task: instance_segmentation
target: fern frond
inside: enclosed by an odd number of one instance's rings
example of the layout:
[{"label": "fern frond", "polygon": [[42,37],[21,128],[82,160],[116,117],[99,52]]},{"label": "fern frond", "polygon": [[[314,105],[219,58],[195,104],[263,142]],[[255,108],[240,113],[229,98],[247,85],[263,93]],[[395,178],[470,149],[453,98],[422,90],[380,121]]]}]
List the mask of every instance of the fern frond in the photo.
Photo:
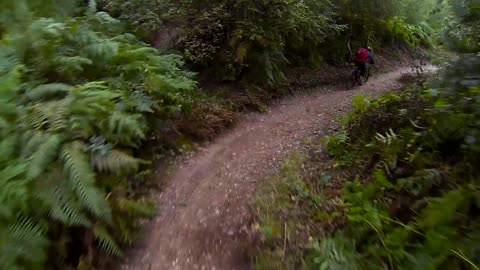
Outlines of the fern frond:
[{"label": "fern frond", "polygon": [[57,65],[58,69],[57,71],[61,73],[74,72],[82,72],[83,70],[83,66],[93,64],[93,61],[87,58],[78,56],[68,57],[70,56],[57,56],[54,60],[55,65],[56,67]]},{"label": "fern frond", "polygon": [[136,201],[125,198],[119,198],[117,203],[118,203],[119,208],[126,212],[130,214],[139,215],[140,215],[144,217],[154,217],[156,214],[156,210],[153,204],[148,202],[140,201]]},{"label": "fern frond", "polygon": [[69,125],[68,121],[71,113],[71,109],[72,98],[67,97],[63,99],[49,102],[41,102],[30,106],[30,111],[22,118],[26,119],[24,121],[31,129],[38,130],[48,130],[57,133],[67,129]]},{"label": "fern frond", "polygon": [[109,119],[108,128],[110,135],[112,141],[119,142],[135,146],[138,140],[145,139],[145,135],[144,131],[146,127],[143,116],[139,114],[129,114],[120,111],[116,111],[112,113]]},{"label": "fern frond", "polygon": [[429,203],[427,207],[423,210],[421,214],[421,218],[419,224],[421,228],[426,230],[431,229],[437,228],[442,225],[444,226],[453,222],[454,222],[460,207],[464,206],[465,202],[469,200],[471,195],[469,191],[463,187],[459,187],[459,188],[448,192],[444,194],[440,197],[432,199]]},{"label": "fern frond", "polygon": [[29,169],[27,175],[28,179],[33,179],[41,175],[47,168],[56,158],[58,154],[58,151],[63,141],[62,135],[55,134],[53,135],[49,135],[45,142],[34,152],[30,159],[29,165]]},{"label": "fern frond", "polygon": [[149,54],[158,54],[158,52],[155,48],[149,47],[140,47],[138,48],[126,51],[123,54],[129,58],[136,59],[142,59],[146,58]]},{"label": "fern frond", "polygon": [[33,33],[38,33],[45,34],[49,37],[51,38],[55,38],[59,37],[62,33],[62,32],[66,27],[67,26],[63,23],[57,22],[57,21],[51,18],[41,18],[36,20],[30,25],[29,30]]},{"label": "fern frond", "polygon": [[91,164],[98,170],[102,172],[109,172],[119,174],[123,172],[127,172],[136,171],[141,163],[146,162],[136,158],[135,158],[125,153],[118,150],[112,150],[105,154],[97,153],[99,154],[92,154],[91,159]]},{"label": "fern frond", "polygon": [[95,237],[98,241],[101,248],[108,252],[110,254],[119,257],[123,256],[123,254],[121,250],[118,246],[113,238],[108,232],[106,228],[100,225],[95,225],[93,232],[94,232]]},{"label": "fern frond", "polygon": [[18,67],[14,69],[13,69],[3,76],[0,76],[0,101],[5,101],[10,100],[15,97],[16,93],[16,91],[20,88],[21,84],[20,83],[21,69],[22,68]]},{"label": "fern frond", "polygon": [[95,0],[89,0],[88,3],[88,7],[86,11],[86,15],[88,16],[92,16],[96,14],[97,10],[97,4]]},{"label": "fern frond", "polygon": [[114,100],[121,96],[117,92],[105,86],[104,82],[94,82],[78,86],[72,90],[72,97],[74,100],[71,105],[71,109],[73,114],[78,115],[87,115],[92,117],[96,117],[100,116],[104,117],[103,114],[109,113],[115,107],[116,103]]},{"label": "fern frond", "polygon": [[16,136],[9,136],[0,141],[0,163],[7,161],[11,159],[16,149],[17,145],[17,140]]},{"label": "fern frond", "polygon": [[6,136],[7,132],[10,127],[11,126],[9,122],[2,117],[0,117],[0,136]]},{"label": "fern frond", "polygon": [[[5,268],[4,265],[17,267],[17,269],[39,269],[38,266],[43,264],[46,259],[45,247],[47,246],[48,242],[45,236],[45,231],[38,224],[27,218],[21,218],[16,223],[9,226],[6,233],[7,237],[2,237],[2,241],[0,243],[0,269],[16,269],[14,268]],[[19,262],[23,263],[21,268]]]},{"label": "fern frond", "polygon": [[66,95],[73,87],[69,85],[60,83],[54,83],[52,84],[47,84],[38,86],[35,88],[29,91],[25,94],[29,99],[31,101],[36,101],[51,97],[57,95]]},{"label": "fern frond", "polygon": [[77,138],[87,139],[95,134],[94,125],[96,123],[93,123],[87,118],[83,116],[75,116],[75,115],[70,117],[69,121],[70,129],[73,134],[74,137]]},{"label": "fern frond", "polygon": [[95,18],[96,18],[100,25],[104,26],[104,25],[112,27],[111,26],[119,25],[120,21],[114,18],[107,13],[105,12],[98,12],[95,14]]},{"label": "fern frond", "polygon": [[35,130],[40,130],[44,128],[48,123],[48,120],[50,113],[48,109],[50,108],[44,106],[40,103],[41,104],[35,104],[30,107],[30,111],[25,117],[25,121],[28,126]]},{"label": "fern frond", "polygon": [[21,153],[21,157],[23,158],[27,158],[31,156],[38,148],[38,147],[46,141],[47,137],[47,136],[44,132],[38,131],[28,131],[23,134],[22,133],[21,141],[22,145],[23,145]]},{"label": "fern frond", "polygon": [[68,180],[79,198],[82,205],[91,211],[92,213],[106,221],[111,220],[111,211],[103,193],[95,186],[95,175],[91,169],[83,150],[85,147],[83,143],[79,141],[75,141],[62,147],[60,154],[62,160],[64,164],[64,169],[68,177]]},{"label": "fern frond", "polygon": [[43,108],[46,108],[42,111],[44,111],[48,117],[47,121],[46,126],[50,132],[57,133],[61,133],[68,128],[69,124],[69,120],[71,113],[71,108],[73,100],[71,97],[67,97],[60,100],[57,100],[45,103],[40,103]]},{"label": "fern frond", "polygon": [[0,206],[0,216],[1,220],[9,220],[15,216],[19,210],[28,208],[29,200],[29,195],[28,182],[24,177],[27,170],[26,164],[13,161],[12,164],[6,166],[0,169]]},{"label": "fern frond", "polygon": [[386,145],[391,145],[395,139],[396,140],[398,137],[398,135],[391,129],[384,135],[377,133],[376,135],[376,139]]},{"label": "fern frond", "polygon": [[96,59],[108,59],[113,57],[118,53],[119,45],[117,42],[108,41],[104,41],[101,43],[94,43],[89,45],[84,48],[84,51],[89,58]]},{"label": "fern frond", "polygon": [[98,154],[105,155],[110,151],[113,149],[113,145],[107,142],[104,137],[100,136],[94,136],[89,139],[89,143],[86,148],[85,150],[92,153]]},{"label": "fern frond", "polygon": [[155,102],[147,95],[142,91],[136,90],[127,97],[125,98],[125,102],[130,106],[134,108],[138,112],[146,112],[153,113],[156,106]]},{"label": "fern frond", "polygon": [[12,166],[8,166],[0,170],[0,178],[4,184],[8,184],[6,183],[11,180],[24,173],[26,168],[26,166],[20,163]]},{"label": "fern frond", "polygon": [[153,75],[149,78],[148,83],[149,86],[148,89],[153,92],[163,93],[173,91],[171,92],[176,92],[179,90],[190,90],[194,88],[195,84],[193,81],[187,80],[183,77],[174,76],[158,74],[157,75]]},{"label": "fern frond", "polygon": [[81,225],[87,227],[91,225],[90,221],[82,211],[82,207],[76,198],[74,193],[70,190],[63,179],[58,179],[56,175],[48,175],[50,179],[37,188],[39,189],[35,194],[42,202],[43,211],[46,211],[52,218],[60,221],[65,224],[72,226],[73,225]]},{"label": "fern frond", "polygon": [[311,248],[313,249],[312,258],[311,259],[314,265],[319,269],[346,269],[353,270],[360,269],[359,262],[359,256],[356,252],[354,248],[354,244],[350,242],[350,240],[346,238],[341,235],[336,235],[335,237],[331,238],[322,239],[321,243],[316,242],[312,244]]}]

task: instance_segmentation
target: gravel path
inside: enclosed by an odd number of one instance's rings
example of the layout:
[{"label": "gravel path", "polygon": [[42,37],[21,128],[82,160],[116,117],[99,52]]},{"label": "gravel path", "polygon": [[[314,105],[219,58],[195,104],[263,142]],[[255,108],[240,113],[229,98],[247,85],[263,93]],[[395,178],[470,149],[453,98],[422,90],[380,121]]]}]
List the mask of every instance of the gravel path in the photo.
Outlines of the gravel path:
[{"label": "gravel path", "polygon": [[348,111],[352,97],[359,94],[374,97],[403,86],[398,79],[405,73],[410,72],[410,68],[403,68],[372,78],[365,86],[349,91],[343,89],[325,88],[306,94],[284,99],[270,109],[267,113],[248,115],[232,130],[203,148],[190,159],[178,165],[172,174],[168,176],[168,184],[164,191],[157,196],[158,200],[159,215],[147,225],[144,231],[145,236],[127,253],[127,259],[120,269],[156,270],[171,269],[193,270],[198,269],[215,269],[219,270],[250,269],[249,261],[246,252],[249,247],[248,235],[252,220],[248,208],[259,184],[277,169],[282,159],[290,152],[299,148],[301,139],[316,131],[328,129],[334,125],[338,115]]}]

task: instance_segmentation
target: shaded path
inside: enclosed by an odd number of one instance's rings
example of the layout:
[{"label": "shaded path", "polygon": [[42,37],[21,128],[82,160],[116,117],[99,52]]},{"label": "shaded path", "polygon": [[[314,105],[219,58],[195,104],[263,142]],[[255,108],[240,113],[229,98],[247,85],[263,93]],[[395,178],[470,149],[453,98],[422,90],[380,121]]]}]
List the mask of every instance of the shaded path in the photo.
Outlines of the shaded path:
[{"label": "shaded path", "polygon": [[235,128],[199,151],[193,158],[179,165],[169,177],[166,189],[157,196],[158,200],[159,215],[143,229],[145,235],[137,245],[129,251],[126,262],[120,269],[158,270],[169,269],[221,269],[229,270],[250,268],[246,252],[248,248],[248,229],[251,223],[248,207],[259,184],[276,170],[283,157],[300,146],[300,140],[316,130],[328,129],[334,124],[337,116],[348,110],[352,97],[359,94],[373,97],[402,86],[398,80],[403,73],[410,72],[410,68],[404,68],[373,78],[363,87],[348,91],[342,89],[324,88],[312,93],[293,97],[282,100],[267,113],[247,115]]}]

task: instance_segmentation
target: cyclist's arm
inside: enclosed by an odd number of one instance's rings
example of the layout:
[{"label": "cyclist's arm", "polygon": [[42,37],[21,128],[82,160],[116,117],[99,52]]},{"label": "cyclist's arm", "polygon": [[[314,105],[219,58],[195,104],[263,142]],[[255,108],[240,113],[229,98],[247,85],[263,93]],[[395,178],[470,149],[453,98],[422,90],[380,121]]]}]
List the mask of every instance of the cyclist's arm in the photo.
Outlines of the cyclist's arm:
[{"label": "cyclist's arm", "polygon": [[368,60],[371,65],[375,65],[374,55],[371,53],[368,55]]}]

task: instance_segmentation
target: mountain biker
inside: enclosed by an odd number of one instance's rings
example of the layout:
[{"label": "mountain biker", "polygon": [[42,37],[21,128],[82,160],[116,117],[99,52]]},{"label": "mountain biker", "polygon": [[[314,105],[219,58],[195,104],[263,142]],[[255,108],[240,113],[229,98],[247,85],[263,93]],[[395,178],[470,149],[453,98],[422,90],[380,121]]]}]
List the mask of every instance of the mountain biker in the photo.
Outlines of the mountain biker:
[{"label": "mountain biker", "polygon": [[[374,57],[371,47],[367,46],[366,48],[359,48],[355,56],[354,62],[357,67],[360,71],[362,76],[365,76],[367,71],[366,65],[367,63],[373,65],[375,64]],[[359,85],[363,85],[362,84],[361,80],[358,81]]]}]

